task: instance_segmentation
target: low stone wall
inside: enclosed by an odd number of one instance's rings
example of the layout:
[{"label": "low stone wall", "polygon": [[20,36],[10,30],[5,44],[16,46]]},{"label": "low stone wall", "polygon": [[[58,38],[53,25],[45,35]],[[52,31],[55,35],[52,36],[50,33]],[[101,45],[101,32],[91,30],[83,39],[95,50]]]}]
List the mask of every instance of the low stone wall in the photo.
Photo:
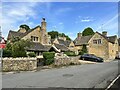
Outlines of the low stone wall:
[{"label": "low stone wall", "polygon": [[28,71],[35,70],[37,67],[37,58],[3,58],[2,61],[2,71]]},{"label": "low stone wall", "polygon": [[80,64],[79,60],[79,56],[73,57],[69,57],[64,54],[56,54],[54,60],[54,64],[58,66],[63,65],[76,64]]}]

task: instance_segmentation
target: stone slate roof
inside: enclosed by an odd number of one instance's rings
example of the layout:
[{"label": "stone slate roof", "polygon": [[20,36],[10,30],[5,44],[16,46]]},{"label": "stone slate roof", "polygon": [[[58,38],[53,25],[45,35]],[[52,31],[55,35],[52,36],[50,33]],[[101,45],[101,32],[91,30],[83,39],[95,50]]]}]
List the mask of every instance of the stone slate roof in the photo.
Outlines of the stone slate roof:
[{"label": "stone slate roof", "polygon": [[88,44],[89,40],[91,39],[93,35],[88,35],[90,36],[81,36],[81,38],[76,38],[74,42],[76,44],[74,45],[79,45]]},{"label": "stone slate roof", "polygon": [[56,48],[61,50],[62,51],[69,51],[69,50],[65,45],[59,44],[54,44],[54,45]]},{"label": "stone slate roof", "polygon": [[[59,44],[64,45],[68,47],[69,47],[69,46],[71,42],[72,41],[68,40],[65,41],[61,39],[57,39],[59,43]],[[55,39],[51,39],[51,40],[52,45]]]},{"label": "stone slate roof", "polygon": [[30,42],[31,46],[26,48],[26,50],[31,51],[49,51],[50,47],[46,46],[43,45],[37,42]]},{"label": "stone slate roof", "polygon": [[110,42],[114,44],[116,40],[117,36],[116,35],[112,36],[105,36],[102,34],[98,32],[95,32],[102,36],[109,42]]},{"label": "stone slate roof", "polygon": [[116,40],[117,36],[116,35],[114,36],[107,37],[109,42],[113,43],[114,44]]},{"label": "stone slate roof", "polygon": [[[76,38],[74,41],[75,45],[79,45],[88,44],[89,40],[91,39],[93,35],[88,35],[90,36],[81,36],[81,38]],[[102,34],[98,32],[95,33],[97,33],[103,37],[109,42],[110,42],[114,44],[117,37],[116,35],[112,36],[109,36],[107,37]]]},{"label": "stone slate roof", "polygon": [[19,32],[19,30],[17,31],[11,31],[10,29],[8,36],[8,40],[14,36],[15,37],[20,37],[21,38],[25,36],[34,30],[39,27],[40,28],[42,27],[39,26],[34,27],[36,28],[31,29],[24,33]]}]

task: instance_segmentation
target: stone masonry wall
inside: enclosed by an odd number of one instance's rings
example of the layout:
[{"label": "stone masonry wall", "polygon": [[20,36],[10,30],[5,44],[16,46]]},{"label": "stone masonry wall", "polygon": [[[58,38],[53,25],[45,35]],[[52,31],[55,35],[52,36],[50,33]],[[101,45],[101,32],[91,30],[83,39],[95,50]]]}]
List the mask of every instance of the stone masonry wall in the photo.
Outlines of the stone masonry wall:
[{"label": "stone masonry wall", "polygon": [[31,71],[36,69],[37,67],[37,59],[35,58],[3,58],[2,63],[2,71]]},{"label": "stone masonry wall", "polygon": [[79,60],[79,56],[75,57],[68,57],[67,55],[59,53],[60,54],[56,54],[54,60],[54,64],[58,66],[60,65],[64,65],[75,64],[80,64]]}]

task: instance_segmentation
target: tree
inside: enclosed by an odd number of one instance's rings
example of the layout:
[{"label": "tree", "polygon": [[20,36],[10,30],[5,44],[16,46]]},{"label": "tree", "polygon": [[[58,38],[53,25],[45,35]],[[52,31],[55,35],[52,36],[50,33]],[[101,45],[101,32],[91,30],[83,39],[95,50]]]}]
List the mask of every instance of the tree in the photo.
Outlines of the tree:
[{"label": "tree", "polygon": [[25,28],[27,32],[29,29],[30,31],[30,27],[28,25],[24,24],[19,26],[21,27],[19,28]]},{"label": "tree", "polygon": [[51,36],[51,39],[54,39],[59,36],[62,37],[66,37],[66,40],[72,40],[68,37],[70,36],[65,35],[64,33],[60,33],[56,31],[52,31],[47,33]]},{"label": "tree", "polygon": [[47,33],[51,36],[51,39],[53,39],[57,37],[58,37],[58,32],[56,31],[52,31]]},{"label": "tree", "polygon": [[87,29],[86,27],[82,33],[82,36],[94,35],[94,32],[92,28],[88,27]]},{"label": "tree", "polygon": [[12,38],[16,40],[10,40],[14,42],[7,42],[6,48],[4,49],[3,53],[3,57],[26,57],[27,56],[25,48],[28,47],[30,47],[30,40],[25,40],[21,39],[19,40],[15,38]]},{"label": "tree", "polygon": [[16,41],[17,42],[13,43],[12,48],[12,56],[15,57],[26,57],[27,56],[25,48],[28,47],[30,47],[30,41],[29,40],[25,40],[21,39],[22,40]]},{"label": "tree", "polygon": [[86,45],[84,44],[81,51],[79,53],[80,55],[84,55],[83,54],[88,52],[87,49]]}]

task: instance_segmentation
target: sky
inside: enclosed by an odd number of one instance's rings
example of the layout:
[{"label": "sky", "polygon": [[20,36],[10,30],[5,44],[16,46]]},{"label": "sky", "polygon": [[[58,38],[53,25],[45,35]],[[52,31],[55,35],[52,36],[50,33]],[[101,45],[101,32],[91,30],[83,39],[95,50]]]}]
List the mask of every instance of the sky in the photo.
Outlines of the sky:
[{"label": "sky", "polygon": [[1,6],[0,4],[0,10],[2,11],[2,15],[0,18],[2,26],[2,34],[6,39],[9,31],[10,30],[16,31],[18,30],[20,25],[22,24],[26,24],[30,26],[30,28],[33,28],[37,26],[37,25],[41,25],[41,22],[43,17],[46,18],[47,26],[47,30],[48,32],[53,30],[61,33],[65,33],[67,35],[73,40],[77,37],[77,33],[80,32],[82,32],[85,28],[90,27],[96,32],[97,31],[101,33],[102,31],[106,31],[108,32],[108,36],[113,35],[118,35],[118,3],[116,2],[3,2]]}]

